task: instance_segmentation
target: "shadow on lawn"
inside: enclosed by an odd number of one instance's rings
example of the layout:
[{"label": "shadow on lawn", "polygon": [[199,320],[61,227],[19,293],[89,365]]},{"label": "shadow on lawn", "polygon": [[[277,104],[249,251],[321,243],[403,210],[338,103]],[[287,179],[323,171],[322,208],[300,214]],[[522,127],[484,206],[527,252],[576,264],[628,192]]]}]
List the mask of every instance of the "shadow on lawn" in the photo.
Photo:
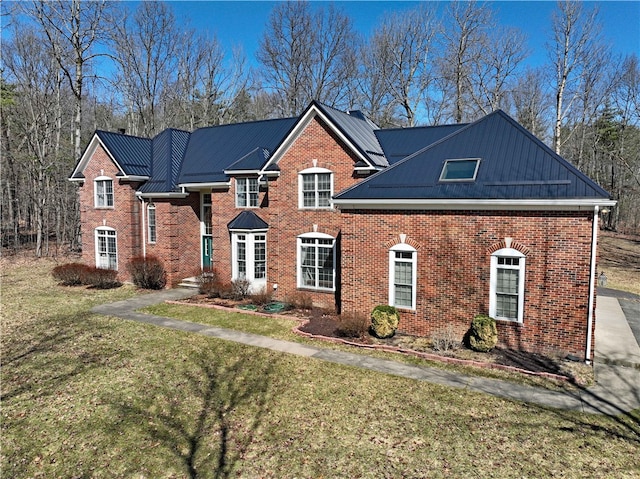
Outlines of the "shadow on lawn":
[{"label": "shadow on lawn", "polygon": [[228,478],[250,446],[266,412],[270,399],[270,379],[274,363],[264,365],[254,358],[242,356],[233,361],[207,351],[197,354],[178,390],[163,389],[158,396],[152,396],[151,391],[146,392],[147,401],[139,406],[121,404],[117,406],[132,424],[136,424],[151,441],[158,442],[177,456],[183,463],[191,478],[201,477]]}]

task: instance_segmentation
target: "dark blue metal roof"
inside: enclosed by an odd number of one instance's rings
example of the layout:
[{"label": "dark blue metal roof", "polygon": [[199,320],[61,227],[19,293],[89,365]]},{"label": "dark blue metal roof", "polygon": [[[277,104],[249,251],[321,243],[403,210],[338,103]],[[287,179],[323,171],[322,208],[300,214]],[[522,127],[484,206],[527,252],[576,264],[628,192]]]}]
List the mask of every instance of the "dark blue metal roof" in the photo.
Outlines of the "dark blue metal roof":
[{"label": "dark blue metal roof", "polygon": [[[187,161],[183,162],[182,168],[178,177],[178,184],[221,182],[228,182],[228,176],[223,172],[237,161],[242,159],[258,148],[267,149],[271,154],[298,120],[295,118],[288,118],[217,126],[198,129],[192,133],[187,148],[186,155]],[[253,167],[256,158],[252,158],[248,163]]]},{"label": "dark blue metal roof", "polygon": [[252,211],[245,210],[236,216],[232,221],[228,223],[228,230],[263,230],[268,228],[268,224]]},{"label": "dark blue metal roof", "polygon": [[374,166],[385,167],[389,165],[384,151],[380,145],[376,136],[377,127],[371,122],[367,120],[361,112],[346,113],[316,102],[314,102],[310,105],[314,105],[328,117],[340,130],[360,151]]},{"label": "dark blue metal roof", "polygon": [[150,139],[99,130],[98,129],[95,133],[106,147],[123,170],[121,173],[128,176],[150,176],[151,154],[151,145],[152,141]]},{"label": "dark blue metal roof", "polygon": [[157,135],[152,141],[152,158],[151,177],[145,184],[140,187],[139,191],[143,193],[163,193],[176,191],[176,181],[183,160],[190,135],[188,132],[174,129],[167,129]]},{"label": "dark blue metal roof", "polygon": [[[502,111],[497,111],[461,128],[388,168],[337,195],[337,199],[558,199],[596,198],[609,199],[608,193],[526,130]],[[439,180],[446,159],[480,158],[480,164],[475,181],[443,182]]]},{"label": "dark blue metal roof", "polygon": [[263,147],[258,147],[253,150],[226,168],[227,171],[238,171],[247,170],[252,171],[259,170],[266,162],[270,156],[269,150]]},{"label": "dark blue metal roof", "polygon": [[385,156],[391,165],[451,134],[466,126],[466,124],[453,124],[455,125],[431,126],[393,129],[376,130],[375,134],[385,153]]}]

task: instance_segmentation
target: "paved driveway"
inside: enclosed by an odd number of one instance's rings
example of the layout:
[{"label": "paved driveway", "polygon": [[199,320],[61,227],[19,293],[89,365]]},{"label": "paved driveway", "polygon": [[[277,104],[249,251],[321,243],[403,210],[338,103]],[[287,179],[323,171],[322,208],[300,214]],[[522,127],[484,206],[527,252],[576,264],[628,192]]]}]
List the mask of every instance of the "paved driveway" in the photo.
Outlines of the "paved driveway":
[{"label": "paved driveway", "polygon": [[598,288],[598,295],[604,296],[608,296],[617,298],[626,318],[638,344],[640,344],[640,296],[632,293],[605,288]]}]

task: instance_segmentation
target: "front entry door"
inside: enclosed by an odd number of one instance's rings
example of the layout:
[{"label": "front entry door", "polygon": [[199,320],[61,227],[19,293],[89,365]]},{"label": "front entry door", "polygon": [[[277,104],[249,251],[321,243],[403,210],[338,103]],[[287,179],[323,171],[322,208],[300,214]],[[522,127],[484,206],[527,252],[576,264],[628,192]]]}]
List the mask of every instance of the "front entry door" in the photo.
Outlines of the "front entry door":
[{"label": "front entry door", "polygon": [[213,251],[212,218],[211,217],[212,213],[211,202],[211,194],[202,194],[201,199],[201,237],[202,259],[202,269],[208,269],[212,267],[213,259],[212,257]]}]

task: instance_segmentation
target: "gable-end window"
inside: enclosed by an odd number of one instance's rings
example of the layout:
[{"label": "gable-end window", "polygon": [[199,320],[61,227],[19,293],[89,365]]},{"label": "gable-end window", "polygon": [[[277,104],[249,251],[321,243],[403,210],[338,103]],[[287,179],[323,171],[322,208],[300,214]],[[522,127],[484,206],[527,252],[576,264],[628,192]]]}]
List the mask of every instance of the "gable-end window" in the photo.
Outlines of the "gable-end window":
[{"label": "gable-end window", "polygon": [[299,207],[308,209],[327,208],[331,208],[331,197],[333,193],[333,173],[329,170],[322,168],[315,167],[299,172]]},{"label": "gable-end window", "polygon": [[328,291],[335,291],[335,239],[328,235],[320,233],[309,233],[298,236],[298,262],[297,273],[298,279],[297,283],[299,288],[304,288]]},{"label": "gable-end window", "polygon": [[520,252],[511,248],[503,248],[493,253],[491,257],[490,290],[489,315],[496,319],[523,322],[524,312],[524,286],[526,257]]},{"label": "gable-end window", "polygon": [[257,178],[236,178],[236,207],[258,207],[259,189]]},{"label": "gable-end window", "polygon": [[148,236],[149,243],[156,243],[156,208],[153,203],[149,203],[147,207]]},{"label": "gable-end window", "polygon": [[446,160],[441,173],[439,180],[444,182],[467,181],[475,181],[480,161],[480,159],[452,159],[450,160]]},{"label": "gable-end window", "polygon": [[410,309],[415,310],[416,304],[417,251],[409,245],[402,243],[396,245],[389,250],[389,304],[398,308]]},{"label": "gable-end window", "polygon": [[95,229],[95,234],[96,266],[99,268],[117,270],[117,241],[116,232],[113,228],[104,227]]},{"label": "gable-end window", "polygon": [[114,207],[113,181],[111,178],[105,177],[99,177],[94,180],[95,203],[95,207],[97,208]]}]

